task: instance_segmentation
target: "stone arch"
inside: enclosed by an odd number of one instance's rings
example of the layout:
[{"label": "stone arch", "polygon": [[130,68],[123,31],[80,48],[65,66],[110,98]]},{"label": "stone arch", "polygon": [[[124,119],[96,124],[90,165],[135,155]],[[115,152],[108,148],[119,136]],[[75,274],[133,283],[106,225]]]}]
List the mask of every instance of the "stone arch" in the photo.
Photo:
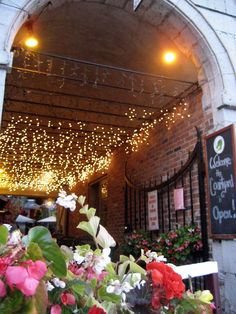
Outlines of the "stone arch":
[{"label": "stone arch", "polygon": [[[95,1],[92,2],[98,2],[104,5],[114,6],[127,11],[131,14],[136,14],[143,20],[155,26],[167,35],[178,47],[183,53],[191,58],[197,67],[199,84],[201,85],[203,92],[203,106],[204,110],[211,109],[215,125],[219,124],[226,123],[225,109],[219,111],[218,108],[223,105],[235,105],[236,101],[231,94],[231,91],[236,89],[236,85],[233,66],[226,49],[217,34],[208,21],[194,5],[191,1],[187,0],[178,1],[174,0],[154,1],[144,0],[142,4],[146,11],[142,11],[142,7],[135,12],[132,11],[132,1],[126,0],[118,3],[107,0]],[[33,13],[46,4],[48,0],[20,0],[17,5],[19,9],[7,7],[8,16],[6,12],[2,41],[0,40],[0,64],[9,63],[9,54],[15,35],[28,17],[28,12]],[[58,6],[69,0],[53,0],[53,7]]]}]

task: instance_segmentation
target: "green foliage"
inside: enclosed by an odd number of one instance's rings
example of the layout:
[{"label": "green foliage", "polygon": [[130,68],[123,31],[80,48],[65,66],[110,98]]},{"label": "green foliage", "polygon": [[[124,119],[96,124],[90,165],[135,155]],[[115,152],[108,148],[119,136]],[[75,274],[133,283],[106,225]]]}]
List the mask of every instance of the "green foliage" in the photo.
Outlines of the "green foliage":
[{"label": "green foliage", "polygon": [[145,251],[149,250],[154,251],[167,258],[167,262],[171,262],[177,265],[185,263],[191,256],[194,253],[201,250],[202,248],[201,236],[199,228],[195,226],[185,226],[175,230],[171,231],[167,233],[161,233],[157,239],[152,241],[147,232],[140,231],[134,232],[130,234],[126,235],[124,241],[121,246],[121,250],[122,254],[129,255],[131,254],[137,258],[140,254],[141,248]]},{"label": "green foliage", "polygon": [[100,218],[96,216],[94,216],[90,218],[88,222],[86,221],[84,221],[80,222],[78,226],[76,227],[82,230],[87,232],[88,233],[93,237],[95,237],[97,233],[98,226],[100,221]]},{"label": "green foliage", "polygon": [[136,258],[140,257],[141,249],[147,250],[151,248],[151,240],[149,235],[147,232],[140,230],[139,231],[135,231],[129,234],[127,234],[125,235],[123,243],[121,245],[120,249],[122,254],[127,255],[127,256],[132,255]]},{"label": "green foliage", "polygon": [[152,245],[156,252],[160,252],[164,255],[168,262],[171,262],[177,265],[184,264],[191,256],[194,253],[201,250],[202,248],[201,236],[199,228],[196,226],[185,226],[173,231],[166,233],[160,234],[158,240],[154,241]]},{"label": "green foliage", "polygon": [[106,291],[106,287],[102,286],[104,287],[101,287],[98,291],[98,296],[101,300],[110,302],[119,304],[121,301],[121,296],[119,295],[117,295],[113,293],[107,293]]},{"label": "green foliage", "polygon": [[33,242],[30,242],[27,249],[27,254],[31,260],[32,259],[34,261],[39,260],[43,260],[43,255],[42,251],[37,243]]},{"label": "green foliage", "polygon": [[8,237],[8,230],[6,226],[2,225],[0,227],[0,244],[5,245],[7,243]]},{"label": "green foliage", "polygon": [[47,228],[40,226],[38,226],[31,229],[30,230],[27,237],[28,246],[32,243],[36,243],[41,250],[44,257],[50,265],[51,266],[49,266],[55,275],[59,277],[63,277],[66,276],[67,272],[66,263],[62,253],[61,253],[60,249],[56,243],[52,238],[50,233]]},{"label": "green foliage", "polygon": [[[12,314],[19,313],[25,305],[26,307],[25,300],[25,299],[22,293],[18,290],[14,290],[14,291],[8,293],[8,296],[2,300],[1,299],[0,306],[0,313],[3,314]],[[21,312],[21,313],[25,313],[23,312]]]}]

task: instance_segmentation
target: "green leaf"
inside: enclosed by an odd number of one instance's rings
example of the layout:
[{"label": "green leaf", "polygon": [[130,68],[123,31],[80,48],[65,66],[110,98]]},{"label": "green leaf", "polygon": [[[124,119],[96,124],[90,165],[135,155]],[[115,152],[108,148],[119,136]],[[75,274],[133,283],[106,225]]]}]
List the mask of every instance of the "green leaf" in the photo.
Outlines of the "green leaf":
[{"label": "green leaf", "polygon": [[111,293],[107,293],[106,291],[106,287],[101,287],[98,291],[98,295],[101,300],[110,302],[119,304],[121,301],[121,296]]},{"label": "green leaf", "polygon": [[101,303],[102,307],[106,310],[107,313],[112,314],[117,314],[117,308],[116,304],[115,304],[111,302],[105,301]]},{"label": "green leaf", "polygon": [[[0,305],[0,313],[3,314],[10,314],[19,312],[23,307],[24,305],[24,297],[22,293],[18,290],[14,290],[14,291],[8,294],[5,298],[1,300]],[[23,311],[22,313],[24,313]]]},{"label": "green leaf", "polygon": [[114,268],[114,264],[112,263],[108,263],[110,264],[107,264],[105,268],[107,272],[111,275],[116,275],[116,272]]},{"label": "green leaf", "polygon": [[67,261],[71,261],[73,258],[73,251],[68,247],[64,245],[63,244],[60,248],[61,251],[66,260]]},{"label": "green leaf", "polygon": [[79,245],[74,248],[76,248],[76,252],[81,256],[85,256],[85,254],[89,252],[90,251],[91,251],[90,245],[88,244],[84,244],[86,245]]},{"label": "green leaf", "polygon": [[73,308],[68,307],[70,306],[64,306],[63,304],[62,309],[62,314],[72,314],[73,312]]},{"label": "green leaf", "polygon": [[129,261],[129,257],[128,257],[124,255],[120,255],[120,262],[122,262]]},{"label": "green leaf", "polygon": [[129,265],[130,265],[130,261],[128,261],[130,260],[126,261],[118,266],[118,275],[122,277],[124,276],[126,272]]},{"label": "green leaf", "polygon": [[85,205],[79,210],[80,214],[85,214],[86,215],[88,211],[88,204]]},{"label": "green leaf", "polygon": [[96,210],[96,209],[91,207],[88,211],[87,214],[87,216],[88,220],[94,216],[95,216]]},{"label": "green leaf", "polygon": [[0,228],[0,244],[4,245],[7,243],[8,237],[8,233],[9,235],[7,227],[3,225],[1,225]]},{"label": "green leaf", "polygon": [[100,221],[100,218],[96,216],[95,216],[91,218],[90,218],[88,222],[83,221],[79,223],[80,224],[76,227],[79,228],[85,231],[91,235],[91,236],[95,237],[97,233],[98,226]]},{"label": "green leaf", "polygon": [[134,273],[139,273],[143,275],[147,275],[146,274],[145,268],[144,270],[142,267],[131,261],[130,264],[130,271]]},{"label": "green leaf", "polygon": [[38,260],[42,260],[43,258],[43,256],[42,251],[37,243],[31,242],[28,247],[27,250],[27,254],[29,255],[30,259],[32,259],[34,261]]},{"label": "green leaf", "polygon": [[130,261],[135,262],[135,258],[131,255],[129,255],[129,257]]},{"label": "green leaf", "polygon": [[50,267],[54,274],[58,277],[62,277],[66,276],[67,272],[67,270],[65,260],[61,252],[59,247],[56,243],[52,238],[50,233],[47,228],[46,228],[42,226],[38,226],[30,229],[28,236],[29,246],[31,242],[37,243],[42,252],[43,256],[50,264],[49,268]]}]

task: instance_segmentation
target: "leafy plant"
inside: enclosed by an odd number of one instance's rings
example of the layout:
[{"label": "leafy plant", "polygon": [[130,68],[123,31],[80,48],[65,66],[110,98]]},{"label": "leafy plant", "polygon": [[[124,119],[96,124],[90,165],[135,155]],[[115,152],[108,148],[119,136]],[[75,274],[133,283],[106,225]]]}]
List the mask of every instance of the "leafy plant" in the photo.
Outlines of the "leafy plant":
[{"label": "leafy plant", "polygon": [[201,251],[202,247],[202,244],[200,230],[197,226],[185,226],[176,230],[165,233],[160,234],[158,239],[152,243],[152,248],[161,252],[166,257],[168,261],[173,263],[177,265],[180,265],[184,263],[189,260],[194,253]]},{"label": "leafy plant", "polygon": [[[142,233],[133,235],[130,239],[137,250],[137,258],[128,252],[128,256],[120,255],[118,263],[113,263],[110,257],[111,247],[116,245],[115,240],[100,223],[100,219],[96,214],[96,210],[83,203],[86,198],[82,196],[78,197],[74,194],[68,195],[63,190],[60,194],[57,202],[74,212],[77,200],[81,206],[80,213],[86,216],[86,220],[79,223],[78,228],[88,232],[95,242],[95,250],[87,244],[69,248],[63,245],[60,249],[45,227],[35,227],[30,230],[28,235],[22,238],[18,230],[10,234],[5,226],[1,226],[0,247],[0,312],[4,314],[16,313],[65,314],[73,313],[88,314],[99,314],[170,313],[212,313],[211,306],[212,295],[207,291],[193,293],[189,291],[185,292],[185,287],[180,276],[168,265],[162,262],[166,259],[155,252],[148,251],[149,246],[154,244]],[[138,254],[143,246],[147,252],[142,251]],[[158,241],[155,245],[159,245],[162,241]],[[172,233],[173,239],[177,238]]]},{"label": "leafy plant", "polygon": [[149,250],[152,251],[157,252],[161,255],[164,255],[168,262],[171,262],[177,265],[182,264],[189,260],[194,253],[201,251],[202,245],[200,230],[197,226],[185,226],[175,230],[171,231],[167,233],[161,233],[156,240],[152,240],[147,232],[141,231],[135,231],[129,234],[125,235],[123,243],[121,245],[121,253],[127,255],[131,254],[137,258],[140,254],[142,248],[145,252]]}]

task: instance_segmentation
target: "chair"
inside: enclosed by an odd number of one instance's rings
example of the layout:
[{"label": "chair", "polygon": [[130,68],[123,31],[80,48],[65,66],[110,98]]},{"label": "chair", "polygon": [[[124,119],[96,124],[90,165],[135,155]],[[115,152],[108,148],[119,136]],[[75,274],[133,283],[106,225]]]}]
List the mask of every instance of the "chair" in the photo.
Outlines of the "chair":
[{"label": "chair", "polygon": [[186,265],[180,266],[175,266],[174,269],[177,273],[181,275],[182,279],[194,278],[204,276],[206,288],[210,290],[214,297],[214,302],[216,307],[215,312],[217,314],[222,314],[222,310],[221,305],[219,288],[218,271],[218,267],[217,262],[213,261],[206,261],[208,262],[204,262]]}]

